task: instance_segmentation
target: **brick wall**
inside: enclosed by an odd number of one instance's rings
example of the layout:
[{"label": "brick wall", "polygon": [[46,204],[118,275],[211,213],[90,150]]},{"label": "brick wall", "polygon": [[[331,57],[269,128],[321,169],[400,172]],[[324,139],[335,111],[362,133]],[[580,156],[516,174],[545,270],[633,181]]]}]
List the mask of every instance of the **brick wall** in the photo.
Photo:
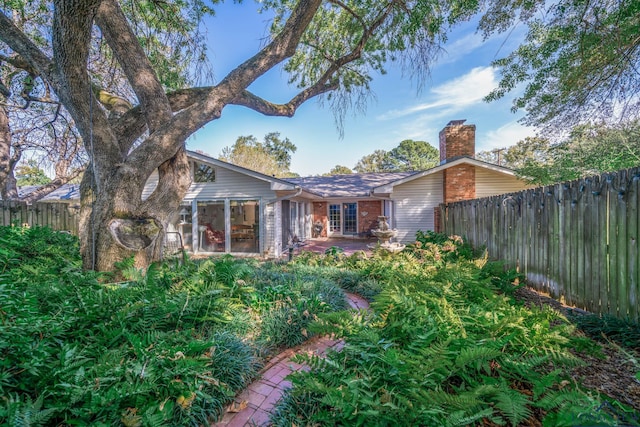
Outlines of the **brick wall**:
[{"label": "brick wall", "polygon": [[475,166],[464,164],[460,165],[454,166],[443,171],[443,182],[444,202],[448,203],[466,200],[474,199],[476,194],[475,187]]},{"label": "brick wall", "polygon": [[440,161],[449,160],[462,156],[475,157],[475,135],[476,125],[464,125],[464,120],[451,121],[439,134],[440,154]]},{"label": "brick wall", "polygon": [[359,232],[366,233],[372,229],[376,229],[378,226],[378,216],[382,215],[382,200],[367,200],[365,201],[359,201],[358,204],[359,226]]},{"label": "brick wall", "polygon": [[[313,212],[312,213],[313,216],[312,221],[312,228],[314,224],[315,226],[316,221],[320,221],[323,225],[323,229],[320,237],[327,237],[328,222],[327,213],[327,202],[313,202],[312,207]],[[312,231],[312,235],[316,235],[313,233]]]}]

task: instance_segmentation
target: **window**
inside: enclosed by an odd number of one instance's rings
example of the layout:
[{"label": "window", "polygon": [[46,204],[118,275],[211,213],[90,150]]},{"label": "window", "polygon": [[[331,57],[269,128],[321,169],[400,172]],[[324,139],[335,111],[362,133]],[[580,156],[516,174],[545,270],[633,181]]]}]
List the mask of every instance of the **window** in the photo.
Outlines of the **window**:
[{"label": "window", "polygon": [[215,182],[215,169],[208,165],[200,163],[194,163],[194,182]]}]

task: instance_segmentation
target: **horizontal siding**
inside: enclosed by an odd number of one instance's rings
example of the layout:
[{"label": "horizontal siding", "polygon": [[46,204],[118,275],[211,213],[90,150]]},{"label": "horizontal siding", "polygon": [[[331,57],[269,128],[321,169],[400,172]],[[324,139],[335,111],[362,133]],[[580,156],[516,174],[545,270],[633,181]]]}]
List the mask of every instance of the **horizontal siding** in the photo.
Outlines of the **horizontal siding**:
[{"label": "horizontal siding", "polygon": [[[216,168],[216,183],[192,183],[187,192],[183,200],[189,202],[195,199],[204,200],[209,200],[225,198],[254,198],[272,199],[276,197],[275,192],[270,189],[270,183],[237,172],[222,168]],[[158,181],[158,174],[156,170],[148,179],[143,192],[142,198],[145,199],[152,193],[156,186]]]},{"label": "horizontal siding", "polygon": [[418,230],[426,231],[434,229],[434,208],[440,204],[443,199],[442,177],[442,173],[439,172],[395,186],[391,198],[394,202],[394,209],[395,219],[394,226],[398,231],[397,240],[406,243],[414,241]]},{"label": "horizontal siding", "polygon": [[481,168],[476,168],[476,198],[480,198],[520,191],[531,187],[521,180],[513,176]]}]

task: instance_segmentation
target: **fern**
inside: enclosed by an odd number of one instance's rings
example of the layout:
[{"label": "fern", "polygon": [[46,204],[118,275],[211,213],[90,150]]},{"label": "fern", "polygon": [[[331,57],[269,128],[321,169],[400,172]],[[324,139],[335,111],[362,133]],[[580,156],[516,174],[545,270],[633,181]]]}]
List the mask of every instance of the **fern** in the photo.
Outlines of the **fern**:
[{"label": "fern", "polygon": [[501,412],[504,417],[510,421],[511,425],[515,427],[531,416],[532,412],[529,406],[531,403],[527,396],[515,390],[509,388],[505,386],[499,389],[495,397],[495,407]]},{"label": "fern", "polygon": [[490,419],[494,424],[501,425],[500,421],[497,417],[493,417],[493,409],[489,408],[486,408],[481,410],[470,415],[465,411],[461,410],[453,412],[447,417],[445,423],[449,426],[458,426],[471,425],[475,423],[484,419]]},{"label": "fern", "polygon": [[34,427],[47,426],[49,422],[56,413],[57,412],[55,408],[44,408],[44,394],[40,394],[33,402],[29,396],[24,402],[17,401],[14,399],[10,399],[9,423],[16,427]]}]

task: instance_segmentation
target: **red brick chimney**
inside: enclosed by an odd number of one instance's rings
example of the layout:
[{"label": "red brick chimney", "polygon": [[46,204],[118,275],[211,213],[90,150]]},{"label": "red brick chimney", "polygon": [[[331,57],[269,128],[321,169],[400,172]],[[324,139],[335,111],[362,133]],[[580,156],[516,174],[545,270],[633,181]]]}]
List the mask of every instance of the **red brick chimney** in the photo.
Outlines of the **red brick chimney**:
[{"label": "red brick chimney", "polygon": [[[464,125],[465,120],[451,120],[439,134],[440,152],[441,165],[452,161],[464,156],[474,158],[475,156],[475,125]],[[447,203],[476,198],[475,183],[475,166],[466,164],[449,167],[443,171],[443,180],[444,202]]]}]

